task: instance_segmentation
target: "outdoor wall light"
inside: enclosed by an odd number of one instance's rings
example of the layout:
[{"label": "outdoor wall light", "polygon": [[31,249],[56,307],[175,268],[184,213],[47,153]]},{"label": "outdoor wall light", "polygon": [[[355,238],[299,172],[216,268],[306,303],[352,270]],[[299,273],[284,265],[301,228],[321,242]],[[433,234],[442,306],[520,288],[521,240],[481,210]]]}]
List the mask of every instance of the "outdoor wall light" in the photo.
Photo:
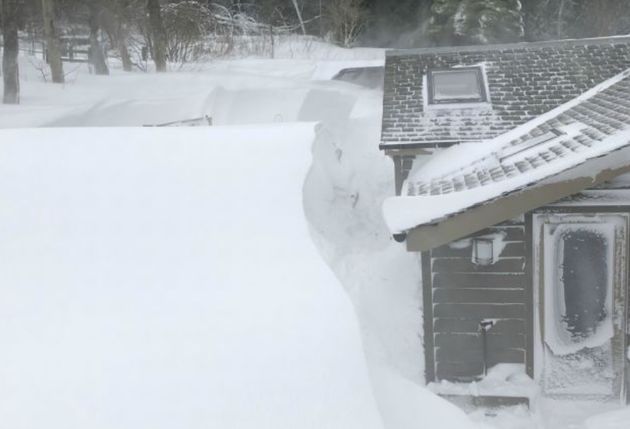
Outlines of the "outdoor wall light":
[{"label": "outdoor wall light", "polygon": [[493,240],[486,238],[473,238],[473,262],[477,265],[485,266],[490,265],[493,261]]}]

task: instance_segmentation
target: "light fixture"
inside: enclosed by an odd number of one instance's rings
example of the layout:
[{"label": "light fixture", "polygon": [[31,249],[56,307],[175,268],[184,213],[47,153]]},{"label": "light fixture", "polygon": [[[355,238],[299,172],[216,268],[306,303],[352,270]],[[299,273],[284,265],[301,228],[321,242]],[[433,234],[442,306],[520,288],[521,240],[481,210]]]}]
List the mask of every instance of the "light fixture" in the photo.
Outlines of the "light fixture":
[{"label": "light fixture", "polygon": [[473,238],[473,261],[476,265],[485,266],[492,264],[493,260],[493,240],[486,238]]}]

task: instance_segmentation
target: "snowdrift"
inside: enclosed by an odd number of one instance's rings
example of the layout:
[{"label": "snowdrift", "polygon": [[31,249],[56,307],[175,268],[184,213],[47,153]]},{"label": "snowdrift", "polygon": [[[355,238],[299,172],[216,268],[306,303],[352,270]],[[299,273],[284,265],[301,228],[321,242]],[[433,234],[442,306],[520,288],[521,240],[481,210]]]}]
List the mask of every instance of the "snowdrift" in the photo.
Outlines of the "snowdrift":
[{"label": "snowdrift", "polygon": [[627,428],[630,423],[630,406],[622,409],[611,411],[594,416],[587,419],[584,425],[584,429],[622,429]]},{"label": "snowdrift", "polygon": [[272,126],[160,129],[40,129],[0,131],[0,227],[2,238],[0,246],[0,342],[4,345],[0,360],[0,419],[2,426],[14,428],[310,428],[379,428],[383,426],[372,395],[352,305],[311,242],[302,208],[302,185],[309,165],[315,125],[309,124]]},{"label": "snowdrift", "polygon": [[[12,428],[251,428],[395,428],[467,429],[471,426],[463,412],[422,388],[421,320],[417,260],[392,241],[380,213],[381,202],[393,188],[390,162],[378,150],[382,93],[342,82],[326,81],[343,67],[378,63],[338,61],[241,61],[214,63],[201,70],[161,75],[115,73],[106,78],[79,73],[66,87],[44,84],[26,72],[21,106],[0,106],[0,128],[46,126],[63,128],[0,131],[0,231],[0,339],[8,350],[0,358],[0,422]],[[239,125],[235,127],[138,129],[133,127],[207,115],[218,125]],[[341,286],[321,261],[322,254],[341,280]],[[358,314],[365,353],[361,349],[354,311]],[[313,124],[291,124],[295,122],[321,122],[317,132]],[[316,252],[307,229],[316,237]],[[66,129],[87,126],[114,128]],[[367,383],[366,359],[372,388]]]}]

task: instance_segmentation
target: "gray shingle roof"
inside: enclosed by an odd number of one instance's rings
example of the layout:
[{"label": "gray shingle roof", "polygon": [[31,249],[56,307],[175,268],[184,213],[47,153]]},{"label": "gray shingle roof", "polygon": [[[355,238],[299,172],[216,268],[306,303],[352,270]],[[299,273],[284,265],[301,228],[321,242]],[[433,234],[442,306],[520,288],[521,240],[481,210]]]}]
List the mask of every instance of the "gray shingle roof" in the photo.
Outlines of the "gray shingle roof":
[{"label": "gray shingle roof", "polygon": [[[389,52],[386,59],[381,148],[393,148],[415,146],[426,147],[463,141],[480,141],[493,138],[529,121],[580,95],[589,89],[630,67],[630,37],[606,38],[488,46],[462,47]],[[423,77],[429,68],[445,68],[472,65],[483,65],[487,78],[489,95],[491,102],[489,108],[471,109],[452,109],[430,110],[425,108]]]}]

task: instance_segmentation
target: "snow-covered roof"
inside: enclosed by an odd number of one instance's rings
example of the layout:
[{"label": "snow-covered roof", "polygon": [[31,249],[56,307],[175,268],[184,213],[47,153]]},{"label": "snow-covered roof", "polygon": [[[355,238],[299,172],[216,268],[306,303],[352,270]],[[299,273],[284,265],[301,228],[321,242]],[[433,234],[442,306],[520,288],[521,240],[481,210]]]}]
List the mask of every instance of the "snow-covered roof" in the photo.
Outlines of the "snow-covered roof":
[{"label": "snow-covered roof", "polygon": [[[479,142],[496,137],[565,103],[591,88],[630,67],[630,36],[605,38],[479,46],[389,51],[386,58],[382,134],[380,148],[390,150],[416,148],[443,147],[462,142]],[[483,69],[489,102],[465,106],[434,106],[427,103],[427,75],[429,70],[454,68],[477,65]]]},{"label": "snow-covered roof", "polygon": [[[442,151],[427,163],[412,171],[403,189],[404,196],[389,198],[384,205],[385,216],[391,231],[402,232],[422,225],[435,224],[466,210],[527,189],[589,176],[588,184],[593,185],[600,173],[630,165],[630,155],[621,149],[630,147],[630,69],[598,85],[580,96],[537,118],[498,137],[480,144],[461,144]],[[552,202],[576,192],[575,187],[567,187],[563,190],[555,189],[543,198],[532,199],[531,204],[543,204]],[[524,211],[536,208],[525,205],[518,206]]]}]

